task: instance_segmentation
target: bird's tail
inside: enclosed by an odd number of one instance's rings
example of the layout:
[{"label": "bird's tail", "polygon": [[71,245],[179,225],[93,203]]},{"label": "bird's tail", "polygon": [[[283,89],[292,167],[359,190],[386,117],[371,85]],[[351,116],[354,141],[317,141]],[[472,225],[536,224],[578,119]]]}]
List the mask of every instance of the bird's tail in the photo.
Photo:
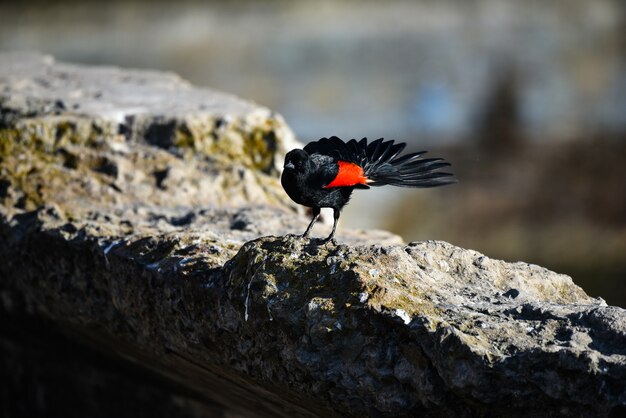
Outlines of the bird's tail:
[{"label": "bird's tail", "polygon": [[422,158],[426,151],[411,153],[399,156],[405,147],[405,143],[396,144],[392,141],[385,141],[381,138],[368,144],[365,138],[357,143],[365,150],[364,172],[368,179],[367,184],[373,186],[391,185],[401,187],[430,188],[458,182],[452,173],[437,171],[442,168],[451,165],[441,158]]}]

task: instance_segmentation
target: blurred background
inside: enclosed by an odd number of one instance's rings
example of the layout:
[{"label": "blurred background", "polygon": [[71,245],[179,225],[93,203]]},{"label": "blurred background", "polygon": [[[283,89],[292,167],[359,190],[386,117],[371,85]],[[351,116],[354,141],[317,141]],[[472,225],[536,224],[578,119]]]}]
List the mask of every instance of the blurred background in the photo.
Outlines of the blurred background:
[{"label": "blurred background", "polygon": [[66,61],[174,71],[195,84],[226,91],[267,106],[281,113],[303,143],[324,136],[387,138],[408,142],[412,152],[424,149],[450,160],[461,183],[441,189],[421,190],[378,189],[356,193],[341,219],[344,227],[389,229],[409,240],[440,239],[485,253],[490,257],[535,263],[569,275],[591,295],[603,297],[609,304],[626,305],[626,3],[622,0],[434,0],[385,2],[365,1],[128,1],[101,2],[53,1],[0,2],[0,50],[36,50]]}]

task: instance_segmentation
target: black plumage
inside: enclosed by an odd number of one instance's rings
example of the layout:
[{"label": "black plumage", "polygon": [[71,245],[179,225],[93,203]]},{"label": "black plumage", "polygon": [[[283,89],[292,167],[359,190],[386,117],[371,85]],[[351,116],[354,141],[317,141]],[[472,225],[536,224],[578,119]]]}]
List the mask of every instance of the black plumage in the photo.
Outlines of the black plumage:
[{"label": "black plumage", "polygon": [[284,169],[281,179],[283,187],[292,200],[296,203],[313,208],[313,218],[303,235],[307,237],[312,227],[318,218],[322,207],[333,207],[334,221],[332,232],[323,242],[334,241],[334,236],[341,209],[348,203],[352,192],[355,188],[367,189],[371,186],[391,185],[401,187],[425,188],[442,186],[458,181],[451,173],[442,172],[437,170],[451,165],[440,158],[422,159],[426,151],[411,153],[400,156],[407,144],[378,139],[368,144],[367,139],[344,141],[335,136],[309,143],[302,149],[295,149],[286,154]]}]

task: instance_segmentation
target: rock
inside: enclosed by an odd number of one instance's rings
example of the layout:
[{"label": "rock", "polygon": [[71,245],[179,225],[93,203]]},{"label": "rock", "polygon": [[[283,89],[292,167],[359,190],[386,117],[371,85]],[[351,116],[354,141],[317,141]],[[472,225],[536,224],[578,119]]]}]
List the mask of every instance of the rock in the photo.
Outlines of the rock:
[{"label": "rock", "polygon": [[146,202],[161,206],[207,206],[240,206],[251,202],[290,206],[276,178],[285,152],[296,144],[292,134],[280,116],[267,109],[222,93],[196,88],[172,74],[101,67],[89,67],[58,63],[51,58],[37,55],[3,53],[0,62],[0,154],[4,184],[3,207],[33,210],[45,202],[58,204],[64,209],[78,198],[86,205],[129,206]]},{"label": "rock", "polygon": [[392,416],[432,413],[436,415],[491,414],[496,416],[580,413],[586,415],[606,414],[615,406],[625,403],[626,317],[622,308],[608,307],[600,300],[589,297],[567,277],[533,265],[491,260],[477,252],[434,241],[412,243],[407,246],[343,246],[321,251],[290,239],[263,238],[246,244],[226,267],[230,290],[228,299],[243,304],[248,317],[233,313],[230,327],[240,337],[254,338],[261,331],[264,342],[240,353],[240,368],[280,351],[282,362],[264,361],[252,371],[262,379],[290,370],[292,375],[305,368],[315,381],[301,383],[300,391],[317,395],[355,415],[366,414]]},{"label": "rock", "polygon": [[[308,220],[296,213],[278,185],[279,160],[294,139],[279,115],[238,99],[192,87],[170,74],[60,64],[42,56],[0,54],[0,193],[0,352],[0,370],[10,383],[0,396],[9,415],[118,416],[418,416],[588,416],[617,415],[626,408],[626,312],[587,295],[570,278],[533,265],[493,260],[477,252],[434,241],[406,244],[388,232],[341,231],[338,247],[288,235],[302,232]],[[123,129],[113,114],[132,115],[133,122]],[[176,139],[187,128],[191,133],[184,142]],[[67,135],[61,126],[68,121],[74,124]],[[206,122],[220,117],[226,125]]]}]

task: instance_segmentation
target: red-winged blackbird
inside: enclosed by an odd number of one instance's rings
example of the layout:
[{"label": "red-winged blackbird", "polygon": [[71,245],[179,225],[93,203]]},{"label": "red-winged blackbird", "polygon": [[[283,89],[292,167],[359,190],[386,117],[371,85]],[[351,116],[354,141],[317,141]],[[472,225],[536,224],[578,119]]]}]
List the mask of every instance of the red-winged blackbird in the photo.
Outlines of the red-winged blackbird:
[{"label": "red-winged blackbird", "polygon": [[366,137],[358,141],[352,139],[346,142],[334,136],[309,143],[302,149],[295,149],[286,154],[281,181],[283,187],[291,199],[297,203],[313,209],[313,218],[302,236],[307,237],[312,227],[318,218],[322,207],[334,208],[334,222],[332,232],[323,242],[334,241],[334,236],[341,209],[347,204],[354,188],[367,189],[372,186],[392,185],[402,187],[424,188],[441,186],[456,182],[456,178],[451,174],[435,170],[451,165],[440,158],[427,159],[421,158],[425,151],[398,156],[407,144],[379,139],[368,144]]}]

